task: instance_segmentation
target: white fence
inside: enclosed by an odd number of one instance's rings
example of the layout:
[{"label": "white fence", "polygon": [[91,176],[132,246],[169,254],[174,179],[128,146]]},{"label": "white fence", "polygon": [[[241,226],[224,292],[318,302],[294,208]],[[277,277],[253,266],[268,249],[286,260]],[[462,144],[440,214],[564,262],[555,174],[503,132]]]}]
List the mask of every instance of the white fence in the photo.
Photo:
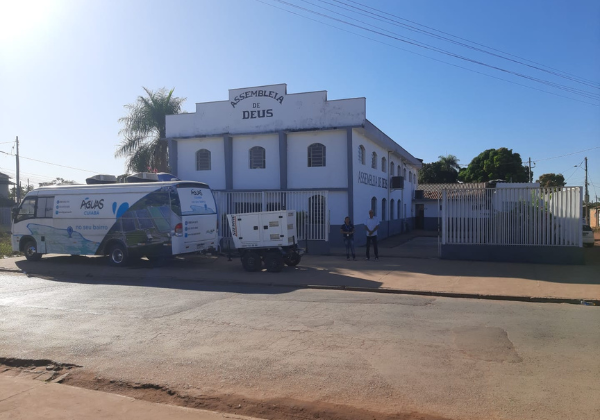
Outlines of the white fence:
[{"label": "white fence", "polygon": [[511,188],[445,189],[442,194],[441,204],[442,208],[442,244],[530,245],[543,246],[582,246],[582,200],[580,187],[563,187],[559,188]]},{"label": "white fence", "polygon": [[328,191],[274,191],[252,192],[232,192],[214,191],[218,211],[220,228],[219,230],[221,238],[230,238],[231,234],[226,217],[227,214],[247,213],[265,211],[296,210],[297,234],[297,240],[317,240],[328,241],[329,226]]}]

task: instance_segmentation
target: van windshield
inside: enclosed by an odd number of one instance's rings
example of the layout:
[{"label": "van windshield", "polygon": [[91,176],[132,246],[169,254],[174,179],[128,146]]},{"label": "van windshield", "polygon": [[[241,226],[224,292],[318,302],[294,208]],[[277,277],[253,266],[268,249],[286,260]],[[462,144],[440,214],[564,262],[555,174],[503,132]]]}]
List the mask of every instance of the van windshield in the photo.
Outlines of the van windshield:
[{"label": "van windshield", "polygon": [[180,201],[181,211],[181,216],[194,215],[216,214],[216,204],[212,193],[209,188],[189,187],[178,187],[177,189]]}]

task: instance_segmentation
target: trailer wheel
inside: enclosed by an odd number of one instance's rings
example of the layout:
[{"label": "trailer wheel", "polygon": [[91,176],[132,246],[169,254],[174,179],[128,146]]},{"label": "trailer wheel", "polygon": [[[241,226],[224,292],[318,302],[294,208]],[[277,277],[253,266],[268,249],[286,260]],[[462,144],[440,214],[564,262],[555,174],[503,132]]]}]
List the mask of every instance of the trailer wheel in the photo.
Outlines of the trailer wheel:
[{"label": "trailer wheel", "polygon": [[241,258],[242,264],[245,270],[250,272],[254,272],[260,270],[261,266],[261,260],[260,255],[256,252],[251,251],[245,253]]},{"label": "trailer wheel", "polygon": [[299,264],[301,260],[301,255],[296,252],[293,252],[288,254],[284,257],[284,261],[286,265],[291,266],[295,266]]},{"label": "trailer wheel", "polygon": [[30,261],[38,261],[42,258],[42,254],[38,253],[37,252],[37,244],[35,240],[33,239],[29,239],[31,240],[27,240],[25,244],[24,243],[23,251],[27,260]]},{"label": "trailer wheel", "polygon": [[112,266],[125,266],[128,261],[128,257],[126,248],[121,243],[116,243],[110,247],[108,255],[109,259],[108,263]]},{"label": "trailer wheel", "polygon": [[284,265],[284,259],[282,254],[278,252],[268,252],[264,258],[265,266],[268,272],[279,272],[283,269]]}]

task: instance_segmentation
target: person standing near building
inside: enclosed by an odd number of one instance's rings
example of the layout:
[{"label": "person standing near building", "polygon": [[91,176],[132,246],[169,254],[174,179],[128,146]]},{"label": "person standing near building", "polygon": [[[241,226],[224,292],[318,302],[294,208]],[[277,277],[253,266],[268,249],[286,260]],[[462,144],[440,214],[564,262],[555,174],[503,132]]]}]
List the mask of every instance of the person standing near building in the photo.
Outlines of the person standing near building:
[{"label": "person standing near building", "polygon": [[341,233],[342,233],[346,251],[347,260],[349,260],[351,254],[354,261],[356,261],[355,251],[354,244],[354,230],[355,230],[354,226],[351,222],[349,217],[345,217],[344,223],[341,227]]},{"label": "person standing near building", "polygon": [[370,260],[370,246],[372,242],[375,256],[375,260],[378,260],[378,251],[377,236],[377,232],[379,225],[379,219],[374,216],[374,211],[370,209],[369,214],[369,218],[365,221],[365,225],[367,237],[366,248],[366,260]]}]

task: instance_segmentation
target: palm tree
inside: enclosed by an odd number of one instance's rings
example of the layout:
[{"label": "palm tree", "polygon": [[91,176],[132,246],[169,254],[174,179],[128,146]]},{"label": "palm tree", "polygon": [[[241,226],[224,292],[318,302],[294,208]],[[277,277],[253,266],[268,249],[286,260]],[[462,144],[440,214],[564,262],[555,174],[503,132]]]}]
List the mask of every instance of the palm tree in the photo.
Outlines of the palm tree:
[{"label": "palm tree", "polygon": [[454,170],[458,172],[460,169],[460,165],[458,164],[459,160],[456,156],[452,155],[449,155],[445,156],[438,156],[440,162],[444,171],[450,172]]},{"label": "palm tree", "polygon": [[182,104],[186,98],[172,97],[174,89],[167,91],[165,87],[153,92],[143,86],[148,97],[138,96],[136,103],[125,105],[128,115],[118,120],[124,126],[118,133],[124,137],[115,154],[115,157],[126,157],[126,170],[133,172],[155,171],[168,172],[168,150],[166,140],[166,129],[165,116],[180,113]]}]

